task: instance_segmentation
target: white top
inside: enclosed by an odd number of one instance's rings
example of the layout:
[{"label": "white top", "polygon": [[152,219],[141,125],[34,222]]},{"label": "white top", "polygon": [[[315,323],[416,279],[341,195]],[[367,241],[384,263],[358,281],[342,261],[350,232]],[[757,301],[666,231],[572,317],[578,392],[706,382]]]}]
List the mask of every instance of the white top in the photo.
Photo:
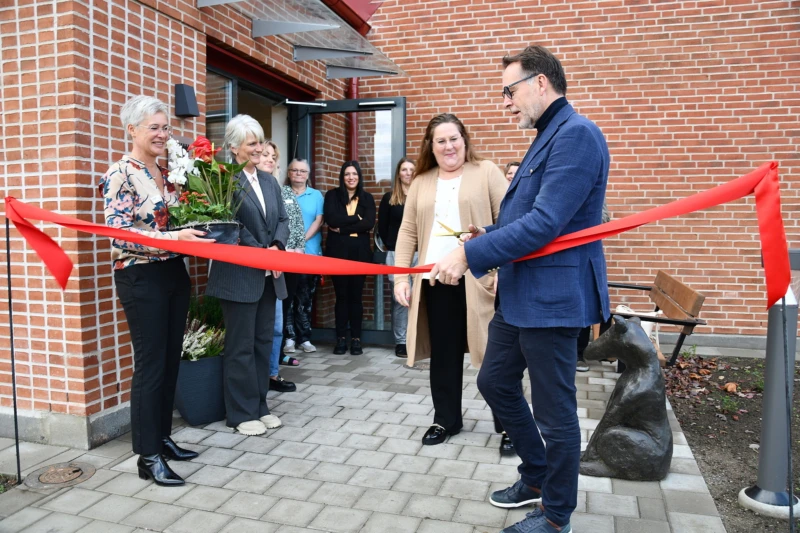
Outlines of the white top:
[{"label": "white top", "polygon": [[[461,227],[459,204],[459,194],[462,176],[446,180],[438,178],[436,196],[434,206],[434,219],[424,264],[436,263],[459,246],[459,238],[454,236],[443,236],[437,235],[448,231],[438,223],[443,223],[454,231],[461,231],[466,229]],[[430,273],[423,274],[423,279],[430,279]]]},{"label": "white top", "polygon": [[[266,217],[266,210],[264,197],[260,185],[257,175],[257,172],[251,175],[247,171],[243,170],[243,172],[247,177],[249,182],[251,186],[255,192],[261,205],[263,211]],[[271,273],[268,269],[265,274],[265,277],[269,277]]]}]

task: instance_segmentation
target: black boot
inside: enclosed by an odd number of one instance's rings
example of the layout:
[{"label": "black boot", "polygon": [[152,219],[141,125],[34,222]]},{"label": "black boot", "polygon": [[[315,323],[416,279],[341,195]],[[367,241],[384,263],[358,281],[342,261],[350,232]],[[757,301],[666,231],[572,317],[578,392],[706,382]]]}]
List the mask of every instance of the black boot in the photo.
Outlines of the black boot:
[{"label": "black boot", "polygon": [[395,355],[398,357],[402,357],[404,358],[408,356],[406,344],[402,343],[403,344],[397,344],[395,348]]},{"label": "black boot", "polygon": [[504,431],[501,435],[501,441],[499,447],[500,455],[504,457],[514,456],[516,453],[513,443],[508,435]]},{"label": "black boot", "polygon": [[198,452],[179,447],[169,436],[162,439],[163,448],[162,446],[162,454],[165,458],[180,461],[190,460],[199,456]]},{"label": "black boot", "polygon": [[152,455],[140,455],[137,463],[139,478],[144,480],[151,479],[158,485],[163,486],[181,486],[185,484],[184,480],[170,468],[164,458],[161,454],[156,454]]},{"label": "black boot", "polygon": [[351,344],[350,351],[351,355],[359,355],[363,354],[363,351],[361,346],[361,342],[359,338],[354,338],[351,340]]},{"label": "black boot", "polygon": [[345,337],[339,337],[335,346],[333,353],[337,355],[345,354],[347,351],[347,345]]}]

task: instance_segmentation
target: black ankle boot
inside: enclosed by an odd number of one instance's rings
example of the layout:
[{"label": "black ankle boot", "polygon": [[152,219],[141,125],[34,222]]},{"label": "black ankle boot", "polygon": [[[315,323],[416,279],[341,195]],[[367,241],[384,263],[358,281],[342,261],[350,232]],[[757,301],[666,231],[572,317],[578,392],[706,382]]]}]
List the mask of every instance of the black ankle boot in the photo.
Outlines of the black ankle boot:
[{"label": "black ankle boot", "polygon": [[363,354],[363,351],[361,346],[361,342],[359,338],[354,338],[351,340],[351,344],[350,351],[351,355],[359,355]]},{"label": "black ankle boot", "polygon": [[164,458],[161,454],[156,454],[152,455],[140,455],[137,463],[139,478],[144,480],[151,479],[158,485],[163,486],[181,486],[185,484],[184,480],[170,468]]},{"label": "black ankle boot", "polygon": [[162,446],[162,455],[166,458],[181,461],[190,460],[199,456],[197,452],[179,447],[169,436],[162,439],[163,448]]},{"label": "black ankle boot", "polygon": [[335,346],[333,353],[337,355],[345,354],[347,351],[347,345],[345,337],[339,337]]}]

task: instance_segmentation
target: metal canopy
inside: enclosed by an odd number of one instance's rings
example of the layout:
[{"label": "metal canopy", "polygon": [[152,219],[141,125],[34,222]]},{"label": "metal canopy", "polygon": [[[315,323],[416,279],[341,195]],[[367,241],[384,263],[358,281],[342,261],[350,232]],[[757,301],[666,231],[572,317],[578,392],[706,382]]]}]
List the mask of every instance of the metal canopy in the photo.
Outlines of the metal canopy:
[{"label": "metal canopy", "polygon": [[267,20],[253,19],[252,36],[254,39],[267,36],[314,31],[320,31],[336,29],[340,27],[338,24],[312,23],[298,23],[273,20]]},{"label": "metal canopy", "polygon": [[233,11],[252,21],[252,34],[254,38],[275,35],[295,47],[295,61],[323,60],[328,68],[328,79],[339,78],[344,71],[340,68],[359,69],[350,73],[361,77],[381,75],[405,75],[405,72],[383,54],[364,37],[338,16],[320,0],[197,0],[197,7],[208,7],[225,4]]},{"label": "metal canopy", "polygon": [[326,78],[330,79],[353,78],[366,77],[388,75],[396,75],[398,72],[383,70],[340,66],[332,65],[326,65]]}]

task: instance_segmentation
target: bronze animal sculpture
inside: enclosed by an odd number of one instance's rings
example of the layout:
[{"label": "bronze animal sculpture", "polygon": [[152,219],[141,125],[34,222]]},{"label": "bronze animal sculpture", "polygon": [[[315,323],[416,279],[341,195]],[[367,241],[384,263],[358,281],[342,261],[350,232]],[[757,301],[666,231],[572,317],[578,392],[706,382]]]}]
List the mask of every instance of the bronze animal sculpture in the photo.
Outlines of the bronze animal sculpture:
[{"label": "bronze animal sculpture", "polygon": [[585,360],[600,360],[617,357],[627,367],[619,378],[608,402],[605,414],[596,428],[581,458],[580,474],[640,481],[655,481],[664,479],[669,471],[673,450],[672,432],[667,417],[665,383],[654,346],[642,328],[638,318],[627,319],[614,315],[614,326],[587,347],[584,353]]}]

